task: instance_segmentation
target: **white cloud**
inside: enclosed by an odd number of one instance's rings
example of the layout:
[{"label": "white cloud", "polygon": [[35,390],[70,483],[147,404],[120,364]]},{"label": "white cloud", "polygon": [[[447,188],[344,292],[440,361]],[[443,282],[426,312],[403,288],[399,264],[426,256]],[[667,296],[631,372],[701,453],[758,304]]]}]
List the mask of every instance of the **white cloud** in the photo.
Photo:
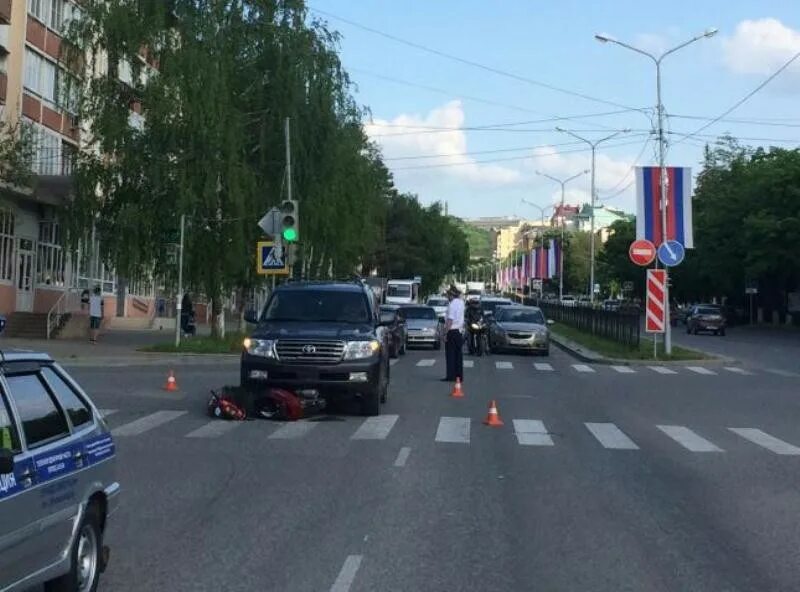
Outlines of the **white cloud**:
[{"label": "white cloud", "polygon": [[[744,20],[738,24],[733,35],[723,40],[724,60],[729,69],[738,73],[767,76],[776,70],[800,50],[800,32],[791,28],[774,18],[764,18],[755,20]],[[800,61],[793,64],[784,74],[793,82],[800,82]]]},{"label": "white cloud", "polygon": [[388,160],[387,164],[392,168],[435,165],[449,165],[434,168],[407,170],[404,174],[410,173],[415,177],[446,176],[466,182],[499,187],[519,182],[522,174],[516,169],[493,164],[479,164],[474,158],[464,155],[468,150],[466,133],[461,129],[456,129],[426,133],[413,133],[426,131],[424,127],[439,128],[463,128],[465,116],[461,101],[453,100],[423,116],[412,114],[402,114],[390,120],[376,119],[365,125],[366,133],[380,145],[386,159],[409,156],[436,156],[429,159]]}]

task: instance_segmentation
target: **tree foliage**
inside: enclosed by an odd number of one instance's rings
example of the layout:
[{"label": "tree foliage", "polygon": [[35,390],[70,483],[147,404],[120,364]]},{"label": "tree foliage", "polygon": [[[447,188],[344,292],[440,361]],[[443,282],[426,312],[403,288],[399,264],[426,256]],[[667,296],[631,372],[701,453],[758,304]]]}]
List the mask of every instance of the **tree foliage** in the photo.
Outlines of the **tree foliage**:
[{"label": "tree foliage", "polygon": [[[187,217],[185,274],[190,285],[217,301],[230,290],[255,285],[254,244],[261,234],[255,222],[270,208],[286,197],[284,119],[290,117],[293,195],[300,201],[300,255],[297,267],[306,277],[322,277],[381,267],[436,278],[449,266],[463,264],[464,239],[443,217],[438,206],[425,209],[407,196],[398,196],[378,150],[368,140],[360,123],[364,114],[352,98],[350,81],[337,56],[338,36],[323,22],[309,19],[304,0],[173,0],[167,3],[132,0],[88,0],[83,3],[85,18],[73,25],[69,36],[74,61],[88,60],[96,75],[88,79],[80,95],[79,115],[92,127],[76,166],[76,198],[68,219],[73,240],[85,237],[94,226],[108,262],[126,276],[152,272],[175,276],[166,245],[176,242],[180,215]],[[437,263],[423,266],[404,252],[411,245],[437,254]],[[142,111],[144,126],[131,126],[131,107]],[[121,83],[118,74],[131,70],[130,82]]]},{"label": "tree foliage", "polygon": [[441,204],[437,203],[427,207],[421,205],[415,195],[395,194],[389,198],[386,219],[385,253],[378,267],[380,274],[392,278],[412,278],[418,275],[422,277],[422,292],[426,294],[436,291],[441,285],[446,276],[453,272],[460,273],[465,272],[469,257],[469,248],[467,240],[456,219],[443,214]]},{"label": "tree foliage", "polygon": [[22,125],[12,125],[5,121],[0,119],[0,183],[20,187],[29,186],[33,178],[31,164],[35,155],[31,133],[31,129]]}]

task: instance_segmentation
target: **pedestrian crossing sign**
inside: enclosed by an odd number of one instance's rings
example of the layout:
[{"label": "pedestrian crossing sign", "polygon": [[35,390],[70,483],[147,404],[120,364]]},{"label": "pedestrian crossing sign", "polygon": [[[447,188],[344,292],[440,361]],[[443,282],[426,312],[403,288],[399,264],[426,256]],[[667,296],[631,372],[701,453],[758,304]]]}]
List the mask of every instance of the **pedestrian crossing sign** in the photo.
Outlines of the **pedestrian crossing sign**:
[{"label": "pedestrian crossing sign", "polygon": [[256,270],[259,275],[288,275],[289,271],[288,266],[286,262],[285,251],[280,243],[277,244],[272,241],[259,241],[257,244],[257,266]]}]

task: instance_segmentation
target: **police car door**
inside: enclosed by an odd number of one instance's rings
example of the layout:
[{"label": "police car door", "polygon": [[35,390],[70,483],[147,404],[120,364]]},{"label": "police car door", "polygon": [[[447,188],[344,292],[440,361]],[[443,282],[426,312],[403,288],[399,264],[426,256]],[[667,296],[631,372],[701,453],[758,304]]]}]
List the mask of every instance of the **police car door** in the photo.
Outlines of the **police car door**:
[{"label": "police car door", "polygon": [[26,557],[27,566],[41,569],[51,566],[63,557],[72,540],[72,535],[79,509],[78,486],[79,460],[75,453],[80,450],[80,442],[71,436],[70,425],[62,406],[57,402],[42,373],[42,368],[38,363],[12,362],[5,365],[5,380],[10,401],[18,417],[24,447],[30,456],[28,470],[32,471],[33,487],[23,495],[24,515],[35,518],[37,531],[31,538],[33,557]]},{"label": "police car door", "polygon": [[0,474],[0,589],[4,589],[36,570],[38,560],[36,553],[40,535],[38,525],[39,514],[36,510],[35,473],[32,460],[28,453],[23,453],[19,433],[19,425],[14,419],[7,395],[3,388],[0,392],[0,448],[12,451],[14,458],[13,472],[6,474]]}]

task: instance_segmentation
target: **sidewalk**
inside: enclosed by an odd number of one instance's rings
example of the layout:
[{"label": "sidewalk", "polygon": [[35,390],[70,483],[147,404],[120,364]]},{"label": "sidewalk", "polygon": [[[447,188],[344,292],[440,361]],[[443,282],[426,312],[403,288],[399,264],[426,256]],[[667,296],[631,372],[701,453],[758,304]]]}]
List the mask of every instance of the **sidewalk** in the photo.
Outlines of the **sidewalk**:
[{"label": "sidewalk", "polygon": [[65,365],[86,367],[101,366],[204,365],[233,364],[239,362],[239,356],[234,354],[228,355],[151,353],[136,351],[140,348],[174,339],[173,331],[138,331],[117,330],[101,333],[97,344],[92,344],[86,339],[73,339],[35,340],[30,339],[0,338],[0,347],[3,351],[24,350],[48,353],[57,361]]}]

